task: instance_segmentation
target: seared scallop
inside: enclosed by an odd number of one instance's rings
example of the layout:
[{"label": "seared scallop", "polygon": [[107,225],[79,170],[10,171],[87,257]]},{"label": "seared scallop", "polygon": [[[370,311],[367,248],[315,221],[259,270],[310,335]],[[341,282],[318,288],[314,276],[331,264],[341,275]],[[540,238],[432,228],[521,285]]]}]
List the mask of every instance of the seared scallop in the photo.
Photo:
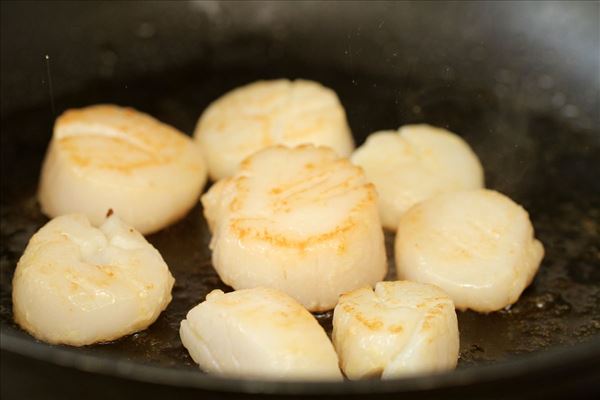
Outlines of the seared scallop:
[{"label": "seared scallop", "polygon": [[43,212],[50,217],[73,213],[83,213],[96,225],[101,223],[108,209],[112,209],[127,223],[143,234],[155,232],[183,217],[197,202],[202,188],[206,181],[206,169],[199,146],[190,138],[173,128],[160,122],[146,114],[131,109],[110,105],[98,105],[79,109],[68,110],[56,120],[53,136],[43,165],[38,196]]},{"label": "seared scallop", "polygon": [[15,321],[24,329],[37,338],[48,343],[80,346],[117,339],[123,336],[146,328],[153,323],[170,302],[174,280],[159,252],[137,231],[124,223],[116,215],[110,216],[99,228],[93,227],[84,215],[75,214],[57,217],[46,224],[31,238],[18,264],[14,275],[12,296]]},{"label": "seared scallop", "polygon": [[339,156],[349,156],[354,148],[354,144],[344,110],[335,92],[314,81],[281,79],[277,80],[255,82],[235,89],[213,102],[204,112],[198,122],[195,132],[195,137],[201,145],[208,164],[209,175],[214,181],[233,175],[242,160],[259,150],[277,144],[292,146],[307,143],[331,147]]},{"label": "seared scallop", "polygon": [[481,189],[444,194],[418,204],[403,215],[399,224],[395,244],[396,265],[398,276],[404,279],[434,284],[443,289],[453,300],[458,310],[470,309],[481,312],[489,312],[499,310],[517,301],[523,290],[529,285],[538,269],[544,253],[543,245],[534,237],[533,226],[526,211],[507,197],[495,191]]},{"label": "seared scallop", "polygon": [[342,295],[335,309],[333,320],[333,341],[340,360],[342,369],[349,379],[358,379],[368,377],[380,377],[387,379],[422,373],[427,373],[452,369],[456,366],[459,352],[459,336],[456,314],[452,300],[441,290],[435,286],[406,281],[376,283],[375,290],[367,287]]},{"label": "seared scallop", "polygon": [[231,292],[226,294],[219,290],[212,291],[204,301],[188,312],[186,319],[181,322],[180,335],[183,344],[193,359],[205,372],[235,377],[277,380],[341,380],[342,376],[339,369],[337,355],[326,333],[313,316],[296,301],[278,290],[265,288],[256,288]]},{"label": "seared scallop", "polygon": [[246,159],[234,177],[217,182],[202,198],[205,214],[213,235],[211,242],[213,264],[222,280],[236,289],[266,286],[280,289],[295,298],[311,311],[333,309],[340,294],[381,280],[387,271],[383,234],[377,210],[377,196],[373,185],[368,183],[361,169],[340,158],[329,148],[305,145],[294,148],[278,146],[263,150]]},{"label": "seared scallop", "polygon": [[451,191],[481,188],[484,184],[483,169],[476,155],[465,141],[458,136],[446,130],[427,125],[406,125],[395,131],[382,131],[371,134],[365,143],[354,152],[351,162],[362,167],[368,179],[375,184],[379,195],[379,207],[382,223],[385,228],[395,231],[400,217],[404,212],[417,203],[438,194]]}]

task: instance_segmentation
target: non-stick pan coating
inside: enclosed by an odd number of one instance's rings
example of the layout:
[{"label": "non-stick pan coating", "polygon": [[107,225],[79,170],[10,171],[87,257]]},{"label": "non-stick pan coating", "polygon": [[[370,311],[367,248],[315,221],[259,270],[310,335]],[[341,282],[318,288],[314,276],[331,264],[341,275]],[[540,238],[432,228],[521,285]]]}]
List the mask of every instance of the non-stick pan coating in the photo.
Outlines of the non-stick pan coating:
[{"label": "non-stick pan coating", "polygon": [[[536,279],[511,309],[485,315],[468,312],[458,312],[461,343],[459,370],[475,370],[482,365],[527,360],[526,354],[579,345],[586,346],[600,354],[600,184],[600,138],[597,115],[591,110],[562,101],[553,87],[553,77],[542,74],[536,82],[548,103],[537,111],[523,95],[511,96],[512,80],[519,79],[509,70],[500,71],[495,85],[463,84],[454,70],[433,79],[426,71],[402,70],[393,75],[374,68],[351,68],[344,62],[316,65],[297,55],[267,56],[269,62],[244,62],[244,52],[251,57],[262,53],[270,39],[259,36],[230,41],[220,52],[236,53],[231,58],[215,56],[210,63],[193,62],[125,79],[96,79],[49,101],[2,111],[1,273],[0,317],[4,345],[17,352],[41,351],[39,357],[81,367],[77,362],[78,355],[92,356],[84,361],[93,372],[95,364],[115,367],[113,373],[143,379],[143,369],[149,366],[172,374],[173,369],[184,369],[188,382],[175,382],[194,386],[194,376],[202,374],[182,346],[178,334],[179,324],[189,309],[201,301],[211,289],[232,290],[222,284],[211,265],[209,246],[210,235],[199,204],[180,222],[147,238],[162,254],[176,279],[172,303],[151,328],[111,343],[77,349],[43,345],[31,347],[32,339],[12,322],[11,281],[14,268],[31,235],[47,221],[35,200],[39,171],[51,132],[53,117],[67,108],[103,102],[133,106],[190,134],[200,113],[214,98],[239,85],[258,79],[281,77],[315,79],[338,92],[358,144],[362,143],[370,132],[420,122],[446,127],[464,137],[479,155],[486,172],[486,185],[510,196],[529,211],[538,237],[544,244],[547,252]],[[386,234],[390,280],[395,277],[393,261],[393,233]],[[326,330],[331,331],[331,314],[317,315]]]}]

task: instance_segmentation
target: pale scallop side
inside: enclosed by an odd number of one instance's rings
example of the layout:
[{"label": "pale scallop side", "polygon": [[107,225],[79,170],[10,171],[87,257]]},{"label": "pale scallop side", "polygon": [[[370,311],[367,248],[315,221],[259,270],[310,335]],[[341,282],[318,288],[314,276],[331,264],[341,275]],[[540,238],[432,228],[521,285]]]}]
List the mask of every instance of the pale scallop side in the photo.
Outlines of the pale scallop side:
[{"label": "pale scallop side", "polygon": [[225,376],[252,379],[285,380],[331,380],[338,381],[342,379],[337,356],[328,336],[313,316],[297,302],[285,294],[277,290],[265,288],[255,288],[226,293],[216,289],[208,294],[205,301],[190,310],[180,326],[180,336],[183,344],[189,352],[193,360],[206,372]]},{"label": "pale scallop side", "polygon": [[329,148],[307,145],[294,148],[278,146],[265,149],[246,159],[237,174],[214,185],[202,198],[205,214],[212,232],[211,244],[213,265],[224,282],[237,289],[265,286],[280,289],[295,298],[311,311],[322,311],[334,308],[340,294],[365,285],[372,285],[384,277],[387,267],[383,233],[377,210],[377,195],[373,186],[366,179],[361,169],[340,158]]},{"label": "pale scallop side", "polygon": [[395,232],[400,216],[414,205],[438,194],[459,190],[482,188],[484,184],[483,168],[477,156],[465,141],[457,135],[444,129],[423,124],[402,126],[396,131],[380,131],[369,135],[366,142],[354,152],[351,159],[353,163],[362,167],[368,179],[375,184],[379,195],[379,208],[383,227]]},{"label": "pale scallop side", "polygon": [[160,230],[183,217],[197,202],[207,177],[206,168],[200,148],[193,140],[174,128],[160,122],[148,115],[132,109],[109,105],[97,105],[84,108],[68,110],[57,118],[52,139],[48,148],[41,173],[38,196],[42,211],[50,217],[73,213],[83,213],[95,224],[100,224],[108,210],[112,209],[126,222],[142,233],[147,234]]},{"label": "pale scallop side", "polygon": [[345,111],[334,91],[314,81],[278,79],[279,80],[258,81],[232,90],[213,102],[202,114],[197,124],[194,136],[201,146],[208,165],[209,175],[215,181],[233,175],[245,158],[262,149],[277,144],[292,146],[303,144],[311,144],[330,147],[340,156],[349,156],[354,148],[354,142],[348,125]]},{"label": "pale scallop side", "polygon": [[531,283],[539,267],[544,254],[543,244],[534,237],[534,230],[527,211],[506,196],[491,190],[478,189],[444,194],[418,204],[403,215],[400,221],[395,241],[396,270],[399,278],[434,284],[443,289],[453,300],[457,308],[462,310],[469,309],[485,313],[499,310],[516,302],[525,288]]},{"label": "pale scallop side", "polygon": [[171,291],[174,281],[168,267],[157,250],[137,231],[124,223],[115,215],[111,216],[99,227],[93,227],[84,215],[72,214],[55,218],[42,227],[30,240],[17,265],[13,280],[12,294],[14,319],[21,327],[37,338],[48,343],[80,346],[113,340],[144,329],[154,322],[171,301]]},{"label": "pale scallop side", "polygon": [[349,379],[357,379],[379,377],[386,379],[450,370],[456,367],[459,351],[459,336],[456,312],[452,300],[441,290],[435,286],[406,281],[378,282],[374,290],[369,287],[359,289],[343,295],[335,309],[333,319],[333,341],[340,360],[342,370]]}]

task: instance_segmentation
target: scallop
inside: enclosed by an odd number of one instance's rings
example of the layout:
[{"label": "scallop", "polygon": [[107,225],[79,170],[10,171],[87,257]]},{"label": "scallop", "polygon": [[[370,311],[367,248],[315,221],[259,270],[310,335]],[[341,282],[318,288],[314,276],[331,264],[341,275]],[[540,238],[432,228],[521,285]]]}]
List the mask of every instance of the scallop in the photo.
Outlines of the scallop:
[{"label": "scallop", "polygon": [[453,300],[457,308],[462,310],[469,309],[485,313],[499,310],[516,302],[523,291],[531,282],[538,269],[544,254],[543,246],[534,236],[534,231],[527,212],[507,197],[495,191],[480,189],[443,194],[418,204],[403,215],[400,221],[395,243],[395,256],[398,276],[404,279],[434,284],[443,289]]},{"label": "scallop", "polygon": [[57,119],[42,170],[38,196],[43,212],[50,217],[73,213],[83,213],[96,225],[101,224],[108,209],[112,209],[127,223],[143,234],[148,234],[159,230],[183,217],[197,202],[206,180],[206,168],[199,146],[190,138],[173,128],[160,122],[148,115],[131,109],[110,105],[98,105],[79,109],[68,110]]},{"label": "scallop", "polygon": [[349,379],[356,379],[378,377],[389,379],[412,375],[450,370],[456,367],[459,351],[459,335],[456,314],[452,300],[440,289],[432,285],[403,281],[377,283],[374,290],[369,287],[362,288],[343,295],[335,309],[333,319],[333,341],[340,360],[342,370]]},{"label": "scallop", "polygon": [[276,80],[254,82],[231,91],[215,101],[205,110],[198,121],[194,136],[200,144],[208,164],[209,175],[215,181],[233,175],[243,160],[255,152],[267,147],[278,144],[293,146],[304,144],[312,144],[331,147],[338,155],[348,157],[354,149],[354,143],[347,121],[345,112],[335,92],[314,81],[280,79]]},{"label": "scallop", "polygon": [[296,301],[278,290],[266,288],[255,288],[226,293],[216,289],[208,294],[205,301],[190,310],[180,326],[180,336],[183,344],[189,352],[192,358],[205,372],[233,377],[278,380],[341,380],[342,376],[338,364],[337,355],[326,333],[313,316]]},{"label": "scallop", "polygon": [[17,265],[13,280],[13,312],[15,320],[21,327],[37,338],[48,343],[80,346],[113,340],[146,328],[155,321],[171,300],[171,291],[174,281],[167,266],[159,253],[141,234],[114,215],[108,217],[99,228],[92,226],[86,216],[79,214],[59,216],[49,222],[33,235]]},{"label": "scallop", "polygon": [[236,289],[264,286],[280,289],[300,302],[312,312],[333,309],[341,293],[382,280],[387,268],[383,234],[377,210],[377,196],[373,185],[368,183],[361,169],[340,158],[329,148],[305,145],[294,148],[276,146],[261,151],[246,159],[233,177],[219,181],[201,198],[212,235],[211,244],[213,265],[224,282]]},{"label": "scallop", "polygon": [[476,155],[465,141],[458,136],[446,130],[423,124],[402,126],[398,131],[382,131],[371,134],[364,145],[358,148],[352,156],[352,162],[362,167],[368,179],[375,184],[379,195],[379,209],[383,226],[387,229],[395,231],[401,215],[414,205],[438,194],[452,191],[482,188],[484,184],[483,169]]}]

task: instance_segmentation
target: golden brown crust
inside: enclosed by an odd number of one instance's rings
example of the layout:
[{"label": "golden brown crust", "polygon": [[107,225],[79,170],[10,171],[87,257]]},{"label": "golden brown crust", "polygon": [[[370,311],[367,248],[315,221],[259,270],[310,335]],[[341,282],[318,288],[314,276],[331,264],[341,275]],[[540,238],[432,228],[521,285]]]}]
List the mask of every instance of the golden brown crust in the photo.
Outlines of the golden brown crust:
[{"label": "golden brown crust", "polygon": [[[343,253],[346,249],[346,245],[343,239],[343,234],[352,230],[359,223],[353,216],[361,210],[376,203],[377,199],[376,189],[372,183],[365,183],[361,169],[352,165],[345,159],[334,159],[321,165],[307,163],[307,174],[293,181],[276,185],[269,189],[267,193],[270,197],[270,207],[274,212],[291,213],[297,205],[307,202],[315,203],[324,202],[330,198],[350,192],[361,191],[362,197],[353,207],[345,220],[326,232],[298,240],[291,238],[284,234],[273,233],[269,228],[258,229],[246,223],[262,219],[258,217],[254,218],[244,217],[232,217],[229,223],[229,228],[235,236],[241,240],[258,240],[277,246],[297,249],[303,251],[308,247],[334,239],[341,240],[337,247],[339,253]],[[250,157],[243,161],[240,171],[241,175],[232,179],[231,183],[236,189],[236,195],[228,206],[230,212],[235,213],[243,209],[249,195],[249,178],[245,174],[251,168],[254,157]],[[327,186],[327,178],[339,168],[350,168],[354,173],[344,179],[331,185]],[[324,156],[331,157],[330,150],[310,145],[300,145],[294,148],[300,150],[314,149],[323,152]],[[284,146],[279,145],[271,147],[268,151],[276,150],[293,151]],[[307,181],[314,184],[307,185]]]},{"label": "golden brown crust", "polygon": [[[175,161],[188,145],[192,144],[191,138],[176,129],[161,122],[148,115],[127,107],[121,107],[113,105],[97,105],[79,109],[69,109],[56,119],[54,139],[60,149],[65,151],[76,165],[83,167],[92,165],[96,167],[117,170],[121,172],[129,172],[137,168],[166,164]],[[103,157],[95,151],[91,157],[87,148],[93,140],[101,140],[107,146],[111,147],[111,151]],[[80,132],[76,130],[80,124],[86,126],[86,132]],[[131,162],[132,155],[139,160]],[[119,157],[120,154],[127,154],[127,157]]]}]

